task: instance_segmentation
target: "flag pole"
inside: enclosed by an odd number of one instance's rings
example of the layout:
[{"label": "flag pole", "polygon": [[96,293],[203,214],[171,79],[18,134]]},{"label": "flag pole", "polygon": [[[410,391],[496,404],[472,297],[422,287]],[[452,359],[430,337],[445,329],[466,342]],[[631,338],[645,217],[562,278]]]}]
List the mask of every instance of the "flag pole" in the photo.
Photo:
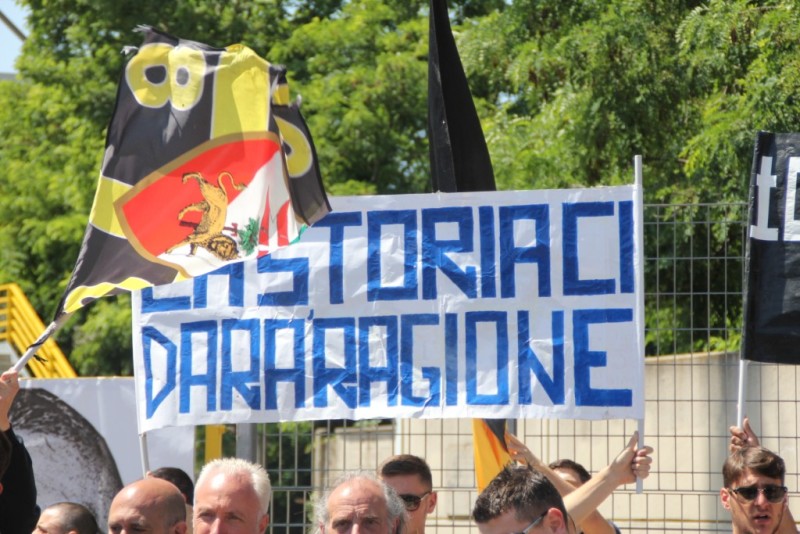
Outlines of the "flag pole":
[{"label": "flag pole", "polygon": [[30,359],[36,352],[55,332],[66,320],[70,314],[64,313],[59,316],[59,317],[49,324],[47,328],[43,332],[27,349],[20,359],[11,367],[11,370],[18,372],[22,370]]},{"label": "flag pole", "polygon": [[[640,264],[638,271],[637,283],[639,288],[639,322],[642,326],[642,330],[640,334],[643,338],[644,318],[644,267],[643,263],[644,253],[644,243],[643,204],[643,186],[642,155],[634,155],[634,182],[636,199],[635,216],[639,218],[639,224],[634,225],[636,235],[636,245],[639,251]],[[638,447],[641,448],[644,446],[644,435],[645,427],[643,414],[642,418],[638,420],[638,432],[639,436]],[[637,476],[636,485],[636,493],[640,495],[643,491],[643,479]],[[644,359],[644,344],[643,339],[639,344],[640,350],[639,358]]]}]

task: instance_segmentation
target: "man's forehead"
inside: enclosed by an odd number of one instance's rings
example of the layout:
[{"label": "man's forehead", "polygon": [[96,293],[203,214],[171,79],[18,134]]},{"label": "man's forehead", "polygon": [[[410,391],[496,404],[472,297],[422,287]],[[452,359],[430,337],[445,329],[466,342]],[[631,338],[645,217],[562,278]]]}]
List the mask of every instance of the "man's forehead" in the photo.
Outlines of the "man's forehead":
[{"label": "man's forehead", "polygon": [[746,467],[741,476],[736,481],[734,485],[735,487],[742,486],[748,486],[761,483],[764,484],[782,484],[782,481],[778,478],[773,478],[756,472]]},{"label": "man's forehead", "polygon": [[381,478],[385,483],[397,491],[402,493],[405,489],[397,489],[400,488],[418,487],[426,490],[430,489],[427,484],[424,483],[422,477],[418,474],[396,474],[398,475],[384,476]]},{"label": "man's forehead", "polygon": [[355,479],[343,483],[331,493],[328,503],[329,508],[331,512],[335,512],[335,509],[341,506],[350,507],[355,506],[362,507],[367,507],[372,510],[386,510],[386,503],[383,491],[379,484],[375,481],[367,479]]}]

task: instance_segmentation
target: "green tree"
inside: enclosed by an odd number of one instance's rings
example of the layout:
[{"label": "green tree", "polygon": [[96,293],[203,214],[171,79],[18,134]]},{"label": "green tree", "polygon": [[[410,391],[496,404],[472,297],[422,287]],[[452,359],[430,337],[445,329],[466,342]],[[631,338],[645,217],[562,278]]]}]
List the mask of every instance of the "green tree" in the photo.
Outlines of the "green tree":
[{"label": "green tree", "polygon": [[[698,0],[578,0],[566,3],[560,0],[473,0],[450,3],[454,31],[482,120],[500,188],[563,187],[630,183],[633,154],[643,154],[646,200],[694,203],[744,200],[756,130],[800,131],[799,14],[792,1]],[[0,185],[4,194],[0,199],[0,281],[19,281],[45,319],[51,315],[72,269],[90,209],[118,76],[123,64],[122,47],[140,42],[135,25],[149,24],[179,36],[220,46],[241,41],[272,62],[287,64],[292,93],[302,95],[304,113],[314,135],[327,188],[333,194],[421,192],[429,189],[426,129],[427,2],[423,0],[178,0],[171,2],[148,0],[23,0],[30,11],[30,34],[19,63],[20,80],[0,83]],[[127,297],[98,302],[83,310],[57,336],[81,373],[127,373],[131,368]],[[722,223],[709,243],[712,253],[742,247]],[[715,311],[709,314],[714,325],[736,325],[737,318]],[[675,278],[674,291],[691,291],[688,282]],[[692,316],[692,306],[686,303],[675,316]],[[687,247],[693,238],[689,230],[679,237]],[[691,210],[679,214],[691,219]]]}]

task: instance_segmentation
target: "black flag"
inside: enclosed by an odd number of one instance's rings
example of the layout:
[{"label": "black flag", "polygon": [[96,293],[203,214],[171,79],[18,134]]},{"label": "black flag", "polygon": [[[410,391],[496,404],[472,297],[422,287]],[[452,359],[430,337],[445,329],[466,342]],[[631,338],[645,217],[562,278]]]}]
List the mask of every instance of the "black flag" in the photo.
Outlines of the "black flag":
[{"label": "black flag", "polygon": [[429,34],[428,117],[431,178],[434,191],[451,192],[496,190],[490,157],[451,29],[445,0],[430,0]]},{"label": "black flag", "polygon": [[779,134],[759,132],[756,139],[751,176],[749,199],[748,236],[746,259],[743,359],[762,362],[800,364],[800,256],[800,213],[797,200],[798,176],[800,172],[800,133]]}]

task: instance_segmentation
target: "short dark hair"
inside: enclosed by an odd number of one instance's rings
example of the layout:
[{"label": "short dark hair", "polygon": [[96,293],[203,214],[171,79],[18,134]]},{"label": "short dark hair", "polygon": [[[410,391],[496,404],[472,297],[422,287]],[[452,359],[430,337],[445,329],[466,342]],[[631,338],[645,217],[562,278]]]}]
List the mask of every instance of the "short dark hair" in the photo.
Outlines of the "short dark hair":
[{"label": "short dark hair", "polygon": [[194,500],[194,484],[192,480],[186,472],[179,468],[173,467],[163,467],[150,472],[151,477],[165,480],[175,485],[184,496],[187,504],[192,504]]},{"label": "short dark hair", "polygon": [[72,502],[60,502],[47,507],[46,510],[57,509],[60,516],[60,522],[59,527],[63,532],[75,531],[79,534],[97,534],[99,530],[94,514],[86,507],[80,504]]},{"label": "short dark hair", "polygon": [[566,522],[567,515],[563,500],[554,485],[542,474],[529,466],[522,466],[509,464],[495,477],[477,498],[472,513],[472,517],[476,523],[482,524],[494,519],[507,512],[513,510],[518,521],[531,521],[551,508],[556,508],[561,511]]},{"label": "short dark hair", "polygon": [[730,454],[723,466],[722,474],[725,488],[729,488],[749,470],[759,475],[775,479],[779,479],[783,484],[785,476],[785,464],[782,458],[766,448],[750,446],[741,448]]},{"label": "short dark hair", "polygon": [[428,488],[432,488],[432,474],[430,468],[424,459],[410,454],[403,454],[390,457],[382,464],[379,470],[379,475],[384,478],[401,475],[418,475],[422,481]]},{"label": "short dark hair", "polygon": [[574,471],[578,476],[581,483],[585,483],[591,479],[591,475],[581,464],[569,459],[560,459],[549,464],[550,469],[568,469]]}]

